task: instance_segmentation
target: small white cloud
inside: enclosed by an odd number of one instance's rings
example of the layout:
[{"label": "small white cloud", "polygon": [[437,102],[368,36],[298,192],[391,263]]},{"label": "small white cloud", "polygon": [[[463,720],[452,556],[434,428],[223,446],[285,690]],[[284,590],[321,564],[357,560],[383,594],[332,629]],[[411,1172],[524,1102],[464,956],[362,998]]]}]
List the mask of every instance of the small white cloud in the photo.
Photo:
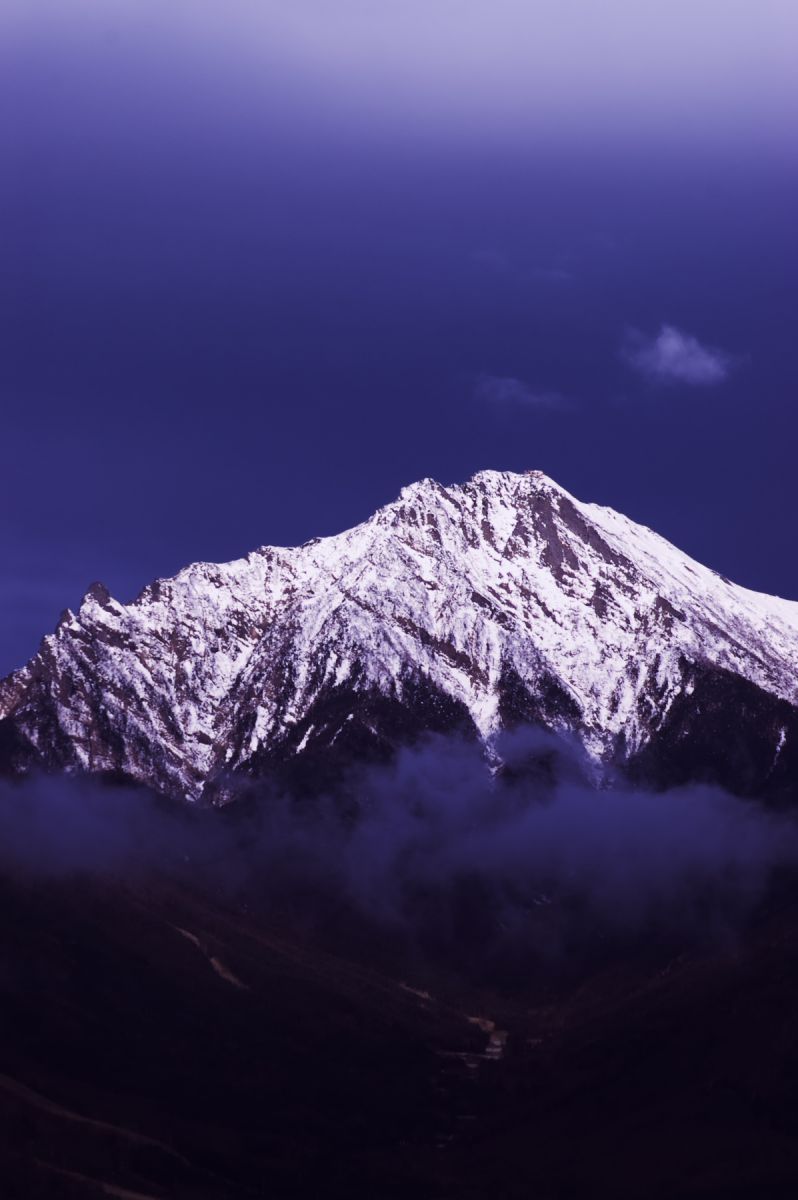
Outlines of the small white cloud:
[{"label": "small white cloud", "polygon": [[481,402],[498,405],[513,405],[531,408],[541,408],[550,409],[567,407],[568,403],[565,397],[555,391],[539,390],[534,389],[518,378],[483,374],[477,378],[475,390],[476,398]]},{"label": "small white cloud", "polygon": [[656,338],[649,338],[637,331],[629,331],[622,352],[622,357],[627,364],[645,376],[656,381],[675,381],[701,386],[707,386],[722,383],[728,376],[733,366],[731,356],[719,349],[702,345],[696,338],[670,325],[663,325]]}]

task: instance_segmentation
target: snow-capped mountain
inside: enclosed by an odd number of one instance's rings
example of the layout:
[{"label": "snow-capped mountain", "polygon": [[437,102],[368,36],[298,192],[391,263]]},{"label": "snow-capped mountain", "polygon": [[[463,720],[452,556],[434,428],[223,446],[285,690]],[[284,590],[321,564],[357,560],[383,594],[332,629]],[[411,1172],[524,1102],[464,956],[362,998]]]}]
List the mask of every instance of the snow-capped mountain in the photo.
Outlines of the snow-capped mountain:
[{"label": "snow-capped mountain", "polygon": [[788,792],[798,778],[798,604],[745,590],[695,562],[654,533],[608,508],[582,503],[541,473],[483,471],[459,487],[422,479],[353,530],[292,548],[263,547],[229,564],[192,564],[173,578],[152,583],[131,604],[121,605],[98,583],[89,588],[77,613],[67,610],[32,660],[0,684],[0,757],[6,769],[51,768],[108,773],[144,782],[167,794],[195,800],[227,796],[232,781],[273,774],[298,786],[322,786],[343,764],[387,756],[425,731],[458,731],[489,743],[501,730],[527,721],[576,735],[595,763],[622,763],[631,774],[661,784],[708,778],[743,792]]}]

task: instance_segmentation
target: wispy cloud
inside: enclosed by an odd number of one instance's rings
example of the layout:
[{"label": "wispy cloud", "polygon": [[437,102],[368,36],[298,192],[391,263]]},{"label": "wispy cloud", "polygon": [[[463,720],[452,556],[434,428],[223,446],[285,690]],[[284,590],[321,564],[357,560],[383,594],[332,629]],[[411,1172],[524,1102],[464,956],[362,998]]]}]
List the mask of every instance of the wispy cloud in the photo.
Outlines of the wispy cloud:
[{"label": "wispy cloud", "polygon": [[723,382],[730,374],[733,364],[731,356],[723,350],[703,345],[694,337],[670,325],[663,325],[656,337],[650,338],[636,330],[628,330],[622,349],[622,357],[628,365],[649,379],[662,382],[679,382],[700,386],[711,386]]},{"label": "wispy cloud", "polygon": [[488,404],[543,409],[563,409],[569,406],[568,400],[558,392],[549,390],[533,388],[522,380],[511,376],[498,376],[483,374],[478,377],[475,387],[475,395],[478,401]]},{"label": "wispy cloud", "polygon": [[510,261],[506,253],[494,248],[484,247],[472,251],[470,257],[472,262],[480,267],[502,275],[510,270]]},{"label": "wispy cloud", "polygon": [[568,283],[573,281],[574,277],[574,272],[566,266],[554,265],[552,266],[540,266],[533,269],[532,276],[535,280],[552,283]]},{"label": "wispy cloud", "polygon": [[532,280],[537,283],[558,284],[571,283],[575,277],[575,273],[569,260],[564,260],[530,265],[511,256],[505,251],[489,247],[482,247],[472,251],[469,256],[472,263],[483,271],[501,276],[510,276],[522,281]]}]

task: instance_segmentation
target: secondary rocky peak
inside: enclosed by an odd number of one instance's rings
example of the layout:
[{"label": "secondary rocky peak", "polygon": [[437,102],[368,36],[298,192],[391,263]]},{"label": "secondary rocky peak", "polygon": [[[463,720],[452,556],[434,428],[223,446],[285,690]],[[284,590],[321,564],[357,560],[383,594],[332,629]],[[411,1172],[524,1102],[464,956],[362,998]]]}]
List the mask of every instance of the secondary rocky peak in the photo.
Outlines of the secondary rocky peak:
[{"label": "secondary rocky peak", "polygon": [[81,607],[88,603],[94,603],[102,607],[106,606],[112,598],[111,594],[105,585],[102,582],[96,581],[89,585],[81,601]]}]

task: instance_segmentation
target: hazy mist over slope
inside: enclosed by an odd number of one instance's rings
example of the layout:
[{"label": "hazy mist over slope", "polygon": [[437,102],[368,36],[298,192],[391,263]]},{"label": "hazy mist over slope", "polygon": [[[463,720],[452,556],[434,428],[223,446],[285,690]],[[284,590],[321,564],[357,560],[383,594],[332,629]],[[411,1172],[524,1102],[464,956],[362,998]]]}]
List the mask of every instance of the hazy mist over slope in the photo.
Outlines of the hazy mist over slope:
[{"label": "hazy mist over slope", "polygon": [[[136,790],[106,786],[86,778],[37,776],[0,786],[0,864],[13,876],[45,879],[94,874],[138,881],[153,872],[267,912],[272,910],[338,936],[355,920],[403,945],[488,974],[505,961],[533,971],[596,952],[603,939],[674,938],[678,944],[734,939],[765,894],[773,871],[798,862],[798,828],[792,815],[778,815],[709,787],[655,793],[619,785],[597,791],[584,782],[580,760],[570,746],[532,729],[502,739],[506,776],[491,777],[479,747],[456,739],[434,738],[400,753],[392,767],[353,770],[345,795],[302,802],[262,789],[254,806],[190,812]],[[514,775],[537,763],[536,778]]]}]

